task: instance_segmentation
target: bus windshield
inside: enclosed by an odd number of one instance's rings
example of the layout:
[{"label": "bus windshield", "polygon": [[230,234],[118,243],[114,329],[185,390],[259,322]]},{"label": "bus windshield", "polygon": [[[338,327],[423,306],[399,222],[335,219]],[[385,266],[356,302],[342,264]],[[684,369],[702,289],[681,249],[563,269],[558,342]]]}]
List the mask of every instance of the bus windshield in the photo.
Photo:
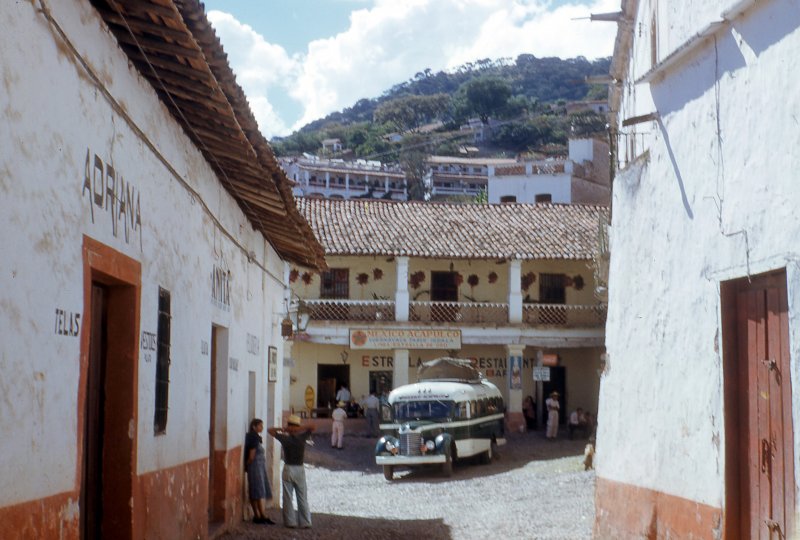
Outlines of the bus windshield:
[{"label": "bus windshield", "polygon": [[452,413],[453,401],[405,401],[394,404],[394,415],[396,421],[437,419],[443,419],[451,417]]}]

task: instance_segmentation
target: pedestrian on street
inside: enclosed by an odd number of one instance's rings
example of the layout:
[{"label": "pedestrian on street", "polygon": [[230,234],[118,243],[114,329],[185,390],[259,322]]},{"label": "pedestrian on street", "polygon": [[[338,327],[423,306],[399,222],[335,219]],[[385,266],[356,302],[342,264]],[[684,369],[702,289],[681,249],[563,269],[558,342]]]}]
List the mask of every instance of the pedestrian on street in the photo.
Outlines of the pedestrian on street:
[{"label": "pedestrian on street", "polygon": [[[304,465],[304,454],[306,443],[314,430],[313,426],[303,426],[300,417],[291,414],[288,419],[286,428],[269,428],[268,433],[281,443],[283,449],[284,467],[282,477],[283,506],[282,513],[284,526],[288,528],[311,528],[311,514],[308,506],[307,489]],[[293,506],[293,494],[296,494],[297,504],[297,512]]]},{"label": "pedestrian on street", "polygon": [[342,384],[335,397],[336,401],[342,401],[346,403],[351,399],[351,394],[349,390],[345,384]]},{"label": "pedestrian on street", "polygon": [[375,391],[371,391],[369,396],[362,403],[367,421],[368,427],[368,436],[375,437],[379,435],[379,414],[380,400],[375,396]]},{"label": "pedestrian on street", "polygon": [[331,447],[336,448],[341,450],[343,448],[344,426],[344,420],[348,417],[345,407],[345,402],[340,400],[337,404],[337,408],[332,413],[332,417],[333,421],[332,424]]},{"label": "pedestrian on street", "polygon": [[265,505],[265,500],[272,498],[266,470],[266,459],[261,434],[264,428],[263,421],[258,418],[253,418],[250,423],[248,432],[245,439],[245,467],[247,475],[249,499],[254,514],[253,523],[262,524],[275,524],[272,520],[266,516]]},{"label": "pedestrian on street", "polygon": [[557,436],[560,405],[558,399],[560,395],[557,391],[553,391],[545,402],[548,412],[547,426],[546,433],[546,438],[551,439],[555,439]]}]

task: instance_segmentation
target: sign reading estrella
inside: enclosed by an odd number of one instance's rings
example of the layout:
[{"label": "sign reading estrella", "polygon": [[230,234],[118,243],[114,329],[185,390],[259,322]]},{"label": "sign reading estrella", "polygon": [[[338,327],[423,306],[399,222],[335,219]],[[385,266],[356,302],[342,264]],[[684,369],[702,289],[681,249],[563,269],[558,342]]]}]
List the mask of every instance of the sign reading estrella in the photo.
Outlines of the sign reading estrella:
[{"label": "sign reading estrella", "polygon": [[396,349],[425,349],[456,350],[461,349],[461,330],[407,329],[350,329],[350,349],[359,349],[387,350]]}]

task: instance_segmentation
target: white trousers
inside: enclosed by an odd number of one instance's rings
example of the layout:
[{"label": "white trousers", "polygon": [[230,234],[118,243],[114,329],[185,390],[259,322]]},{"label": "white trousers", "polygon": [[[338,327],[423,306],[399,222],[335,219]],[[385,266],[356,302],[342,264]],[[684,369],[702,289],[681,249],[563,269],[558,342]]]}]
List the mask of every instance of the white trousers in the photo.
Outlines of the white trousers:
[{"label": "white trousers", "polygon": [[331,446],[334,446],[338,448],[343,448],[344,425],[344,421],[333,421],[331,441]]},{"label": "white trousers", "polygon": [[548,412],[546,435],[547,438],[556,438],[558,429],[559,413],[557,410],[552,410]]}]

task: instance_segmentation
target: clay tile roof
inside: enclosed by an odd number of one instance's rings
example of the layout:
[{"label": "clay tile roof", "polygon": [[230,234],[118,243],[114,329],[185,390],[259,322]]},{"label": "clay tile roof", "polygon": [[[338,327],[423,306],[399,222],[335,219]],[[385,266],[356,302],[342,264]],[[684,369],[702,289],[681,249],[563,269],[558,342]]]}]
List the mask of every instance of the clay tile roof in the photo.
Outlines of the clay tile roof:
[{"label": "clay tile roof", "polygon": [[313,198],[299,198],[296,203],[323,245],[326,255],[370,255],[465,259],[590,259],[595,252],[600,215],[608,216],[608,207],[585,205],[523,204],[507,204],[493,205],[379,201],[371,200],[337,200]]},{"label": "clay tile roof", "polygon": [[152,86],[167,109],[201,151],[225,188],[235,199],[253,226],[265,236],[283,259],[314,268],[326,268],[322,248],[294,204],[289,181],[279,166],[269,145],[261,134],[243,91],[237,83],[221,44],[205,15],[203,4],[196,0],[93,0],[93,5],[116,38],[120,47],[140,73]]}]

